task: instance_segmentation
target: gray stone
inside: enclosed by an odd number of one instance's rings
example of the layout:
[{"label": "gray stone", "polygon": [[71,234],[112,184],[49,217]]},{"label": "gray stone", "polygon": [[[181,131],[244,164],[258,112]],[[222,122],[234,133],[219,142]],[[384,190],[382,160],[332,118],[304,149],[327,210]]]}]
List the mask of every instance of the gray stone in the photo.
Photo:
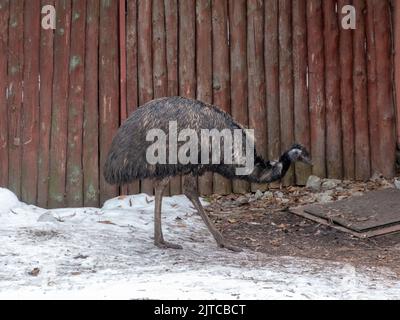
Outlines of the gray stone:
[{"label": "gray stone", "polygon": [[318,176],[311,175],[308,179],[306,185],[307,188],[312,190],[316,191],[320,190],[321,186],[321,178],[317,177]]},{"label": "gray stone", "polygon": [[320,203],[324,203],[331,202],[333,199],[329,194],[325,193],[321,193],[317,195],[316,200]]},{"label": "gray stone", "polygon": [[57,220],[58,219],[54,217],[50,211],[48,211],[44,213],[38,218],[38,220],[36,221],[41,222],[60,222]]},{"label": "gray stone", "polygon": [[262,198],[264,194],[263,193],[262,191],[258,190],[257,190],[254,196],[255,200],[258,200]]},{"label": "gray stone", "polygon": [[272,199],[273,197],[273,192],[269,191],[266,191],[263,196],[263,199]]},{"label": "gray stone", "polygon": [[326,190],[328,190],[336,188],[341,182],[340,180],[334,179],[326,179],[322,184],[322,188]]},{"label": "gray stone", "polygon": [[400,190],[400,180],[396,179],[395,178],[394,183],[395,187]]}]

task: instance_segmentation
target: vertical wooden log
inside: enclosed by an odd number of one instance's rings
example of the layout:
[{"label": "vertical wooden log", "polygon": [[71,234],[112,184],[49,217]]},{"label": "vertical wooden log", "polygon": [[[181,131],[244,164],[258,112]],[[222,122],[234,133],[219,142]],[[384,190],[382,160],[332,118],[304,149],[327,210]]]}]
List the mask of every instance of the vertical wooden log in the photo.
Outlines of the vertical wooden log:
[{"label": "vertical wooden log", "polygon": [[[293,73],[292,50],[292,0],[279,0],[279,70],[280,106],[280,117],[281,139],[281,152],[288,150],[294,141],[294,103]],[[284,185],[290,185],[294,183],[294,167],[291,166],[282,181]]]},{"label": "vertical wooden log", "polygon": [[[118,2],[114,1],[102,0],[100,6],[100,19],[99,66],[100,102],[100,110],[99,114],[100,118],[99,124],[100,140],[100,167],[102,171],[111,143],[119,124],[119,76],[118,37],[116,36],[118,33]],[[100,177],[100,197],[101,203],[110,198],[115,197],[118,193],[118,187],[109,185],[102,174]]]},{"label": "vertical wooden log", "polygon": [[188,0],[184,1],[179,1],[179,92],[180,96],[191,98],[195,98],[196,96],[196,43],[196,13],[195,0]]},{"label": "vertical wooden log", "polygon": [[371,157],[371,168],[372,174],[379,172],[379,146],[380,142],[379,133],[378,112],[377,97],[376,68],[376,42],[375,37],[374,14],[374,9],[373,2],[369,0],[370,1],[366,1],[367,6],[366,17],[366,26],[367,48],[367,70],[368,92],[368,106],[369,128],[370,149]]},{"label": "vertical wooden log", "polygon": [[8,187],[8,143],[7,98],[7,88],[8,84],[7,71],[8,45],[9,13],[10,5],[9,0],[0,0],[0,164],[1,162],[0,171],[0,187]]},{"label": "vertical wooden log", "polygon": [[13,54],[8,54],[8,115],[9,137],[9,189],[15,193],[19,198],[21,194],[21,144],[22,140],[21,133],[21,117],[22,101],[24,56],[23,55],[23,34],[24,32],[23,17],[24,0],[10,1],[9,34],[9,52]]},{"label": "vertical wooden log", "polygon": [[195,4],[194,0],[188,0],[186,1],[180,1],[179,4],[179,64],[179,87],[180,95],[190,98],[195,98],[196,94],[195,56]]},{"label": "vertical wooden log", "polygon": [[126,69],[127,64],[126,41],[126,0],[119,0],[119,13],[118,17],[119,23],[119,52],[120,56],[119,57],[120,63],[119,67],[120,71],[120,125],[126,120],[128,114],[127,109],[127,67]]},{"label": "vertical wooden log", "polygon": [[[179,94],[178,71],[178,7],[177,0],[164,0],[165,12],[166,34],[166,48],[167,60],[168,82],[168,96],[176,96]],[[172,195],[181,194],[181,177],[173,177],[170,181],[170,194]]]},{"label": "vertical wooden log", "polygon": [[[263,51],[264,49],[264,13],[263,2],[258,0],[248,0],[247,5],[247,55],[248,77],[248,99],[249,121],[249,127],[255,130],[256,149],[260,156],[266,158],[268,149],[267,144],[267,129],[266,125],[267,121],[266,116],[265,90],[264,59]],[[259,189],[265,189],[266,186],[251,184],[252,191]]]},{"label": "vertical wooden log", "polygon": [[[159,98],[167,96],[168,90],[167,62],[166,55],[166,43],[165,20],[165,12],[164,5],[163,1],[157,0],[153,0],[152,11],[152,23],[153,33],[152,37],[153,45],[153,82],[154,98]],[[165,188],[164,195],[170,195],[169,185]]]},{"label": "vertical wooden log", "polygon": [[22,166],[21,189],[21,200],[30,204],[36,204],[37,198],[38,166],[39,126],[39,60],[40,16],[40,1],[25,2],[24,15],[24,92],[21,135],[22,137]]},{"label": "vertical wooden log", "polygon": [[[198,71],[197,74],[197,99],[212,104],[212,23],[211,0],[197,0],[196,3],[196,67]],[[201,195],[208,195],[212,194],[213,188],[212,184],[213,182],[213,173],[208,172],[201,176],[198,180],[199,191]]]},{"label": "vertical wooden log", "polygon": [[[54,67],[53,54],[53,44],[54,32],[52,29],[46,30],[40,27],[40,88],[39,97],[40,101],[39,120],[39,130],[38,169],[37,196],[37,205],[43,208],[47,207],[48,203],[49,162],[50,158],[50,143],[51,123],[52,101],[53,65]],[[48,4],[54,5],[54,1],[41,0],[41,7]]]},{"label": "vertical wooden log", "polygon": [[[138,53],[137,48],[138,44],[137,25],[137,0],[131,0],[127,2],[127,20],[126,24],[127,32],[126,46],[127,58],[127,110],[128,116],[137,109],[138,105]],[[135,181],[128,186],[128,190],[129,194],[136,194],[140,192],[140,181]]]},{"label": "vertical wooden log", "polygon": [[[120,65],[119,63],[120,77],[119,81],[120,83],[120,125],[126,121],[128,113],[127,110],[127,62],[126,39],[126,0],[119,0],[119,13],[118,17],[119,23],[119,57]],[[128,185],[124,185],[120,187],[120,194],[124,195],[128,195]]]},{"label": "vertical wooden log", "polygon": [[[229,66],[228,13],[227,0],[212,0],[212,23],[213,45],[213,103],[228,113],[230,112],[230,86]],[[213,187],[214,192],[218,194],[227,194],[231,193],[231,181],[217,174],[214,174]]]},{"label": "vertical wooden log", "polygon": [[167,96],[168,86],[167,68],[166,53],[166,45],[165,22],[165,13],[163,3],[157,0],[153,0],[152,14],[153,36],[153,82],[154,98],[159,98]]},{"label": "vertical wooden log", "polygon": [[390,10],[389,1],[385,0],[374,0],[375,13],[374,17],[376,34],[377,88],[377,98],[380,142],[380,172],[386,177],[393,177],[395,172],[395,146],[396,148],[394,109],[392,91],[392,72],[391,45]]},{"label": "vertical wooden log", "polygon": [[52,121],[50,155],[49,199],[49,207],[65,207],[65,202],[66,159],[67,145],[67,125],[68,111],[67,107],[69,72],[70,29],[71,17],[71,1],[65,0],[56,0],[57,23],[54,38],[54,61],[57,61],[54,65],[53,96]]},{"label": "vertical wooden log", "polygon": [[[341,74],[340,83],[341,111],[342,133],[343,163],[343,177],[346,179],[354,179],[355,175],[354,134],[353,92],[353,83],[352,76],[353,66],[352,29],[346,30],[341,27],[340,26],[339,41],[340,76]],[[343,0],[338,0],[339,24],[341,26],[343,16],[341,13],[342,7],[351,3],[351,1]]]},{"label": "vertical wooden log", "polygon": [[279,32],[278,21],[279,14],[278,5],[278,0],[265,0],[265,32],[265,69],[266,91],[267,117],[267,122],[268,126],[267,131],[268,153],[267,155],[269,159],[279,159],[281,147],[280,136],[280,119],[279,96],[279,41],[278,36]]},{"label": "vertical wooden log", "polygon": [[66,199],[66,202],[69,207],[79,207],[83,206],[83,179],[82,156],[83,117],[84,111],[84,80],[85,70],[84,66],[85,52],[85,33],[86,11],[86,2],[78,0],[73,0],[72,3],[71,43],[69,65],[69,89],[68,112],[68,136],[67,159]]},{"label": "vertical wooden log", "polygon": [[99,168],[99,140],[98,142],[99,128],[98,90],[99,72],[98,68],[99,58],[99,1],[95,0],[87,0],[86,27],[86,41],[85,64],[85,94],[84,115],[83,138],[83,156],[82,160],[84,171],[84,206],[96,207],[99,206],[99,175],[102,171],[102,168]]},{"label": "vertical wooden log", "polygon": [[[231,88],[231,112],[234,119],[246,127],[248,126],[248,110],[247,101],[248,97],[247,64],[247,35],[246,12],[247,9],[246,0],[229,0],[230,44],[230,50],[231,64],[230,68],[231,80],[230,84]],[[233,191],[236,193],[246,193],[249,189],[249,183],[241,180],[233,180]]]},{"label": "vertical wooden log", "polygon": [[[138,38],[138,66],[139,98],[139,106],[153,99],[153,88],[152,51],[152,1],[140,0],[138,2],[138,34],[140,35]],[[153,195],[153,186],[151,181],[146,179],[141,182],[141,191],[150,195]]]},{"label": "vertical wooden log", "polygon": [[[400,3],[397,1],[393,1],[394,5],[394,43],[395,55],[394,59],[395,77],[395,84],[396,106],[396,122],[397,148],[400,149]],[[370,2],[372,1],[367,1],[367,30],[371,23],[370,19],[371,15],[373,21],[373,14],[370,14]],[[376,162],[376,152],[372,145],[372,139],[371,142],[371,151],[372,163],[374,163],[374,159]],[[376,40],[373,38],[374,42]]]},{"label": "vertical wooden log", "polygon": [[[309,111],[308,102],[307,79],[307,30],[306,7],[306,2],[302,0],[295,0],[293,3],[293,11],[292,15],[293,19],[293,63],[294,85],[294,129],[295,141],[302,144],[310,151],[310,134]],[[311,173],[311,167],[301,163],[296,163],[295,168],[296,184],[301,185],[305,185],[307,181],[308,177]]]},{"label": "vertical wooden log", "polygon": [[309,75],[309,92],[311,135],[311,151],[313,162],[313,173],[318,176],[322,177],[326,176],[325,147],[325,135],[326,131],[325,122],[325,104],[324,71],[324,42],[322,16],[322,5],[321,0],[307,0],[308,45]]},{"label": "vertical wooden log", "polygon": [[367,84],[365,46],[365,40],[366,40],[364,16],[365,6],[365,0],[354,0],[353,3],[357,13],[356,18],[356,29],[354,30],[353,41],[353,76],[354,90],[353,94],[354,98],[354,107],[355,119],[354,124],[355,128],[355,178],[358,180],[366,180],[370,178],[370,157],[369,138],[368,115]]},{"label": "vertical wooden log", "polygon": [[341,118],[340,107],[340,96],[339,51],[339,30],[338,19],[336,11],[336,0],[327,0],[323,2],[324,24],[325,56],[325,87],[326,95],[325,99],[326,107],[326,150],[327,174],[328,178],[342,178],[343,172],[342,167],[343,163],[342,152]]}]

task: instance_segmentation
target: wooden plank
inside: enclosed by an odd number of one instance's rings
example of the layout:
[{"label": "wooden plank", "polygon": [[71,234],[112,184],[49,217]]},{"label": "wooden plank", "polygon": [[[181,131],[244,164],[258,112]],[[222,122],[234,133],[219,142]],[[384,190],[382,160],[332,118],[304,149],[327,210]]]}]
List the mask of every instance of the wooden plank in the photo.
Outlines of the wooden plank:
[{"label": "wooden plank", "polygon": [[0,164],[1,162],[0,171],[0,187],[8,187],[8,136],[7,93],[6,95],[8,84],[7,70],[8,56],[8,31],[9,13],[10,5],[9,0],[0,0]]},{"label": "wooden plank", "polygon": [[[126,41],[126,0],[119,0],[119,14],[118,18],[119,22],[119,60],[120,64],[119,68],[120,72],[120,126],[127,118],[128,113],[127,110],[127,70],[126,66],[127,64]],[[128,195],[128,185],[124,185],[120,187],[120,195]]]},{"label": "wooden plank", "polygon": [[40,23],[40,2],[37,1],[25,2],[24,15],[24,92],[21,135],[22,139],[22,165],[21,188],[21,200],[30,204],[36,204],[37,199],[38,165],[39,126],[39,53]]},{"label": "wooden plank", "polygon": [[190,98],[196,98],[196,7],[195,0],[188,0],[184,1],[179,1],[179,57],[178,55],[179,63],[179,95]]},{"label": "wooden plank", "polygon": [[[231,80],[230,84],[231,88],[231,112],[234,119],[246,127],[248,126],[248,110],[247,101],[248,97],[247,58],[247,32],[246,15],[247,7],[246,0],[230,0],[229,2],[230,54],[231,63],[230,68]],[[248,182],[240,180],[234,180],[232,184],[234,193],[247,193],[250,187]]]},{"label": "wooden plank", "polygon": [[326,176],[325,147],[325,136],[326,132],[325,119],[325,104],[324,71],[324,41],[322,15],[322,5],[321,0],[308,0],[307,3],[308,51],[309,69],[309,94],[310,114],[311,152],[313,163],[313,174],[322,177]]},{"label": "wooden plank", "polygon": [[[164,0],[165,12],[166,41],[167,66],[168,78],[168,96],[176,96],[179,94],[178,71],[178,7],[177,0]],[[170,181],[170,194],[172,195],[181,194],[181,177],[173,177]]]},{"label": "wooden plank", "polygon": [[79,207],[83,206],[83,179],[82,156],[82,152],[84,105],[84,98],[85,68],[84,64],[85,60],[85,43],[86,1],[74,0],[72,2],[71,43],[69,65],[69,87],[68,110],[68,134],[67,157],[66,201],[68,207]]},{"label": "wooden plank", "polygon": [[353,35],[353,60],[354,106],[355,119],[354,123],[355,137],[355,178],[358,180],[365,180],[369,179],[371,175],[370,164],[369,132],[368,119],[367,82],[367,71],[365,45],[366,34],[365,33],[365,22],[363,13],[365,10],[365,0],[354,0],[353,4],[356,10],[359,14],[356,17],[356,28]]},{"label": "wooden plank", "polygon": [[179,91],[181,96],[192,98],[196,98],[196,85],[195,78],[196,80],[195,68],[196,64],[195,57],[195,17],[195,4],[194,0],[188,0],[186,1],[180,1],[179,4],[179,63],[180,66],[179,71]]},{"label": "wooden plank", "polygon": [[[166,48],[165,16],[165,11],[164,6],[162,1],[158,0],[153,0],[152,10],[153,46],[152,44],[153,54],[153,82],[154,98],[166,97],[168,93],[168,80],[167,71]],[[169,195],[169,184],[164,191],[164,195]]]},{"label": "wooden plank", "polygon": [[[281,149],[280,134],[280,119],[279,96],[279,41],[278,36],[279,32],[278,19],[279,15],[278,6],[278,0],[265,0],[265,28],[264,32],[265,36],[265,47],[264,51],[265,61],[266,98],[267,110],[267,137],[268,153],[267,155],[269,159],[279,159]],[[277,186],[278,183],[272,183],[271,186]]]},{"label": "wooden plank", "polygon": [[[153,99],[153,91],[152,49],[152,1],[140,0],[138,2],[138,34],[140,35],[138,38],[138,66],[139,100],[139,106]],[[151,180],[143,180],[141,183],[141,191],[150,195],[153,195],[153,186]]]},{"label": "wooden plank", "polygon": [[[127,111],[128,117],[138,106],[138,60],[137,47],[138,43],[137,26],[137,0],[131,0],[127,2],[127,19],[126,23],[127,35],[126,41],[127,63]],[[128,185],[128,194],[136,194],[140,192],[140,181],[136,181]]]},{"label": "wooden plank", "polygon": [[[307,78],[307,69],[308,65],[307,58],[307,29],[306,6],[306,2],[302,0],[295,0],[293,3],[293,23],[292,21],[293,29],[293,64],[294,86],[294,129],[295,141],[302,144],[309,150],[311,149],[310,140],[310,131],[309,112],[308,101]],[[295,167],[296,183],[298,185],[305,185],[309,176],[311,173],[311,167],[301,163],[296,163]]]},{"label": "wooden plank", "polygon": [[[213,45],[213,103],[223,110],[229,113],[230,111],[230,94],[229,55],[228,12],[228,4],[226,0],[212,0],[212,23]],[[231,193],[232,189],[231,181],[217,174],[214,174],[213,185],[214,193],[221,194],[227,194]]]},{"label": "wooden plank", "polygon": [[[197,84],[197,99],[212,104],[212,25],[211,0],[197,0],[196,3],[196,69],[200,71],[196,73],[197,78],[196,82]],[[212,184],[213,182],[213,174],[209,172],[198,178],[198,188],[201,195],[208,195],[212,194],[213,188]]]},{"label": "wooden plank", "polygon": [[378,116],[376,72],[376,42],[375,37],[374,14],[374,7],[372,1],[367,1],[366,20],[367,60],[368,104],[369,130],[371,160],[371,168],[372,174],[379,172],[379,129]]},{"label": "wooden plank", "polygon": [[[294,142],[294,94],[293,73],[292,50],[292,4],[291,0],[280,0],[279,3],[279,78],[280,116],[281,148],[282,153],[289,149]],[[282,181],[283,185],[292,185],[294,182],[294,167],[291,166]]]},{"label": "wooden plank", "polygon": [[[40,88],[39,97],[40,101],[39,105],[39,135],[38,158],[38,170],[37,193],[37,205],[43,208],[47,207],[48,203],[49,173],[50,147],[51,124],[52,102],[52,86],[53,80],[54,54],[53,50],[54,44],[54,32],[52,29],[46,30],[40,27]],[[54,1],[41,0],[41,8],[45,5],[54,5]]]},{"label": "wooden plank", "polygon": [[340,225],[357,232],[364,232],[396,224],[400,224],[400,219],[398,214],[398,210],[400,198],[400,191],[394,188],[390,188],[382,190],[377,190],[368,192],[361,196],[351,197],[343,200],[322,204],[314,204],[310,205],[305,208],[306,212],[325,219],[330,220]]},{"label": "wooden plank", "polygon": [[326,225],[333,228],[343,232],[349,233],[358,238],[363,239],[381,235],[394,233],[400,231],[400,225],[396,225],[383,228],[371,231],[363,232],[357,232],[336,224],[329,220],[324,219],[313,215],[306,212],[303,207],[298,207],[296,208],[289,208],[290,212],[300,216],[316,222],[320,224]]},{"label": "wooden plank", "polygon": [[99,80],[99,50],[99,1],[95,0],[87,0],[86,19],[86,40],[85,63],[85,93],[84,114],[83,137],[83,153],[82,158],[83,170],[84,206],[93,207],[97,207],[100,205],[99,198],[99,143],[98,137],[99,133],[99,98],[98,100]]},{"label": "wooden plank", "polygon": [[[266,114],[265,90],[264,59],[263,51],[264,49],[264,9],[262,1],[254,0],[247,0],[247,54],[248,76],[248,101],[249,123],[249,127],[255,130],[255,136],[257,153],[262,157],[266,159],[268,150],[267,141],[267,129],[266,125],[267,121]],[[251,186],[252,191],[259,189],[263,190],[267,187],[253,183]]]},{"label": "wooden plank", "polygon": [[65,206],[65,193],[67,139],[67,122],[68,114],[67,101],[68,97],[69,65],[70,34],[71,14],[71,1],[65,0],[56,0],[57,21],[54,39],[54,60],[58,63],[54,63],[53,90],[52,126],[51,130],[50,161],[49,192],[49,198],[48,205],[52,208]]},{"label": "wooden plank", "polygon": [[[118,2],[115,1],[103,0],[100,5],[100,26],[99,59],[99,77],[100,91],[99,95],[100,99],[100,110],[99,114],[100,118],[99,124],[100,142],[100,165],[101,171],[104,166],[110,147],[113,137],[118,129],[119,121],[119,92],[119,76],[118,37],[116,36],[118,33]],[[118,194],[118,187],[110,185],[106,182],[103,175],[100,175],[100,200],[101,204],[108,199],[114,197]]]},{"label": "wooden plank", "polygon": [[[352,45],[353,42],[352,37],[352,30],[346,30],[342,28],[339,28],[340,32],[339,39],[339,48],[340,70],[340,84],[342,135],[343,161],[343,177],[346,179],[354,179],[355,175],[354,132],[353,88],[353,81],[352,77],[353,71],[353,63],[352,54],[353,50]],[[353,3],[351,1],[343,0],[338,0],[338,12],[341,12],[341,8],[344,6]],[[339,13],[338,17],[339,21],[339,25],[341,25],[343,15]]]},{"label": "wooden plank", "polygon": [[380,143],[379,147],[380,153],[380,172],[386,177],[393,177],[395,173],[395,149],[396,145],[395,132],[395,125],[392,86],[392,56],[390,19],[390,10],[389,1],[385,0],[373,0],[375,9],[374,19],[376,35],[377,87],[377,97]]},{"label": "wooden plank", "polygon": [[[394,31],[393,37],[394,45],[394,59],[395,85],[396,107],[396,123],[397,147],[400,151],[400,3],[397,1],[393,1],[393,5]],[[372,28],[368,28],[369,26],[371,27],[371,19],[373,28],[373,8],[370,10],[371,5],[371,1],[367,1],[367,29],[368,35],[369,35],[368,39],[373,41],[373,44],[375,44],[375,40],[373,32],[375,30]],[[372,145],[372,139],[371,142],[371,160],[373,164],[376,157],[376,152]],[[370,123],[370,129],[376,129],[374,125],[372,128]],[[372,36],[368,31],[372,29]]]},{"label": "wooden plank", "polygon": [[323,2],[325,53],[325,91],[326,95],[325,99],[326,107],[326,158],[327,174],[328,178],[336,178],[341,179],[343,176],[342,137],[341,122],[340,101],[339,44],[339,30],[338,19],[336,11],[336,0],[327,0]]},{"label": "wooden plank", "polygon": [[23,72],[23,32],[24,28],[23,23],[23,14],[24,0],[10,1],[9,34],[9,43],[8,70],[9,83],[8,86],[8,114],[9,136],[9,189],[15,193],[19,198],[21,194],[21,114],[22,104]]}]

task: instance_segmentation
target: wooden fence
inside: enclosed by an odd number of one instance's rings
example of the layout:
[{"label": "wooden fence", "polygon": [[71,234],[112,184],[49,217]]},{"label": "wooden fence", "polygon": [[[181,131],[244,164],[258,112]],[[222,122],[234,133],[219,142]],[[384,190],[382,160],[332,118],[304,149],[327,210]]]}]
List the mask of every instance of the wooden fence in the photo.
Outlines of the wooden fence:
[{"label": "wooden fence", "polygon": [[[395,92],[400,95],[400,81],[393,83],[393,73],[400,80],[400,67],[394,69],[392,44],[400,50],[400,10],[396,1],[374,0],[126,0],[0,0],[0,185],[9,188],[25,201],[45,207],[74,206],[98,206],[105,200],[121,193],[153,192],[149,181],[137,182],[121,189],[108,185],[102,176],[101,169],[113,136],[121,122],[140,105],[151,99],[164,96],[181,95],[216,104],[243,124],[255,129],[258,149],[264,157],[275,158],[296,140],[311,149],[314,164],[313,173],[320,176],[364,180],[376,171],[390,177],[394,175],[396,132]],[[198,180],[202,194],[249,191],[250,186],[243,182],[233,182],[208,174]],[[283,180],[285,184],[304,184],[311,171],[307,166],[296,165]],[[55,31],[41,28],[41,7],[49,4],[55,6],[57,19]],[[356,8],[356,30],[345,30],[342,26],[342,8],[349,4]],[[181,193],[181,180],[178,176],[171,182],[167,192],[172,194]],[[397,125],[397,140],[400,144],[400,125]]]}]

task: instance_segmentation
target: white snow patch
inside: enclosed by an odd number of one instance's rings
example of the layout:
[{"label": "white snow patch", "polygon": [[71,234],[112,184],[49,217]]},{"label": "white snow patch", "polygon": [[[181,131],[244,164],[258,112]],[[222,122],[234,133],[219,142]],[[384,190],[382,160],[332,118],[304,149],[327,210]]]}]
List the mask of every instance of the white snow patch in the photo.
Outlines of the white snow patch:
[{"label": "white snow patch", "polygon": [[[273,257],[248,251],[237,253],[218,248],[208,231],[188,200],[183,196],[165,197],[163,201],[163,225],[164,235],[167,240],[183,245],[184,250],[160,250],[153,245],[153,212],[154,198],[143,194],[109,200],[102,209],[86,208],[48,210],[20,203],[13,193],[5,189],[0,189],[0,299],[147,299],[374,299],[400,299],[400,282],[390,270],[360,270],[351,265],[317,260],[288,257]],[[38,267],[40,271],[36,277],[28,273]]]}]

